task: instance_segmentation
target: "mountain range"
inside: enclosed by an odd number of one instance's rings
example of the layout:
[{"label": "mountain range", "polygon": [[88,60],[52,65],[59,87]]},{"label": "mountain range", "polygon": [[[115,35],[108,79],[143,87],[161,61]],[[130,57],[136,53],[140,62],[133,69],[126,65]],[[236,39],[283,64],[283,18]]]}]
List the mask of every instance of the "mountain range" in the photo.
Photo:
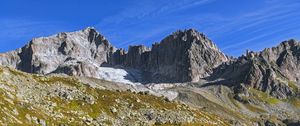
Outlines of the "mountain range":
[{"label": "mountain range", "polygon": [[[115,89],[122,90],[126,85],[126,90],[147,91],[156,96],[163,96],[172,101],[177,101],[195,109],[200,109],[204,111],[218,116],[222,118],[216,125],[264,125],[268,126],[279,125],[300,125],[300,89],[300,72],[298,72],[300,65],[300,42],[296,40],[292,39],[282,42],[278,46],[265,49],[259,52],[248,51],[240,57],[232,57],[225,54],[205,35],[194,29],[179,30],[166,37],[158,43],[154,43],[151,48],[141,45],[129,46],[128,50],[114,47],[107,39],[93,28],[89,27],[83,30],[72,32],[64,32],[48,37],[33,38],[28,44],[21,48],[6,53],[0,54],[0,66],[10,67],[5,71],[23,71],[26,76],[41,76],[50,77],[55,76],[71,78],[74,77],[87,84],[101,86],[105,85],[99,80],[105,80],[112,84],[106,85],[106,89]],[[127,123],[115,121],[112,125],[122,125]],[[16,83],[17,78],[11,82]],[[97,83],[92,80],[97,79]]]}]

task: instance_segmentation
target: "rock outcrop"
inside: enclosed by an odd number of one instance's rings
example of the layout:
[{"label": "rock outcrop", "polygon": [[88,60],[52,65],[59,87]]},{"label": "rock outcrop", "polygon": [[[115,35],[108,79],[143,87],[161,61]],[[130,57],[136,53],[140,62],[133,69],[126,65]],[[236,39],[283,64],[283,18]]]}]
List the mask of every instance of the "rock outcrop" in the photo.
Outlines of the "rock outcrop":
[{"label": "rock outcrop", "polygon": [[298,70],[299,70],[300,66],[300,43],[293,39],[290,40],[282,42],[279,46],[271,48],[268,48],[261,52],[261,57],[267,61],[272,65],[278,67],[282,74],[286,77],[291,81],[298,82],[300,81],[300,74]]},{"label": "rock outcrop", "polygon": [[148,63],[149,55],[147,55],[148,53],[151,49],[148,48],[142,45],[137,45],[139,46],[130,46],[128,50],[128,54],[127,52],[126,57],[125,63],[122,64],[128,67],[137,68],[141,68],[146,67],[144,66]]},{"label": "rock outcrop", "polygon": [[278,98],[286,98],[295,94],[298,90],[299,78],[299,74],[298,70],[300,66],[299,62],[300,60],[300,43],[295,40],[289,40],[281,43],[278,47],[268,48],[260,52],[249,52],[244,56],[242,56],[237,59],[224,64],[215,69],[214,73],[210,78],[214,80],[218,79],[224,79],[229,83],[233,84],[233,86],[237,86],[243,84],[254,88],[268,93]]}]

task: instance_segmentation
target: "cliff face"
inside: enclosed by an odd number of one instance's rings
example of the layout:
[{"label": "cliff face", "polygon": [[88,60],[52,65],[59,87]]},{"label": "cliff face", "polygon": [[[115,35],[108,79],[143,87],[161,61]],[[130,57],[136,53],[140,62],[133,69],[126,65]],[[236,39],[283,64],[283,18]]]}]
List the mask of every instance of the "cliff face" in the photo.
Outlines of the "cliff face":
[{"label": "cliff face", "polygon": [[177,82],[186,82],[197,81],[201,78],[208,76],[211,72],[213,68],[228,60],[227,58],[205,35],[194,30],[187,30],[185,31],[178,31],[171,35],[167,37],[159,44],[153,45],[152,50],[150,54],[150,65],[148,65],[153,67],[148,68],[150,71],[155,72],[158,76],[162,75],[165,76],[169,76],[171,80],[175,80]]},{"label": "cliff face", "polygon": [[[117,61],[124,61],[118,64],[124,65],[130,67],[140,68],[144,71],[151,73],[151,81],[153,82],[157,81],[164,82],[186,82],[197,81],[202,78],[207,76],[211,73],[213,68],[228,60],[227,56],[224,55],[205,35],[194,30],[190,29],[191,30],[178,31],[169,36],[164,39],[159,43],[153,44],[151,50],[146,48],[145,46],[130,46],[127,54],[116,52],[117,56],[115,57],[124,57]],[[125,58],[127,60],[121,60]]]}]

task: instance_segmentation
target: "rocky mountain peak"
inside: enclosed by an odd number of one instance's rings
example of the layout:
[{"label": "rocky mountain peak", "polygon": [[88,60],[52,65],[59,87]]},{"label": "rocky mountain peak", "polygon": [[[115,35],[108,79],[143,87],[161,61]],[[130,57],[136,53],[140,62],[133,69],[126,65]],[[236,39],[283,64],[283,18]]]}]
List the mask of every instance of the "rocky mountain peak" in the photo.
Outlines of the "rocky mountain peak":
[{"label": "rocky mountain peak", "polygon": [[113,55],[113,66],[120,65],[127,67],[137,68],[149,74],[145,80],[149,82],[184,82],[197,81],[207,76],[211,73],[213,68],[228,60],[228,57],[222,53],[212,41],[207,38],[204,34],[192,29],[187,30],[179,30],[166,37],[162,41],[158,43],[154,43],[151,48],[141,45],[134,46],[130,46],[128,52],[126,52],[123,50],[117,50]]},{"label": "rocky mountain peak", "polygon": [[[11,55],[0,60],[0,64],[11,66],[26,72],[33,73],[49,74],[50,73],[59,71],[63,73],[71,73],[75,75],[82,72],[76,70],[78,72],[71,72],[70,70],[74,71],[78,68],[83,67],[81,63],[88,62],[93,62],[97,67],[104,63],[107,63],[111,54],[114,52],[114,48],[105,38],[105,37],[98,33],[95,29],[91,28],[87,28],[84,30],[73,32],[64,32],[48,37],[33,38],[27,45],[15,51],[11,52]],[[63,66],[73,67],[68,69]],[[12,64],[9,62],[15,62]]]},{"label": "rocky mountain peak", "polygon": [[84,29],[82,30],[85,31],[89,31],[87,32],[92,31],[97,32],[97,30],[93,27],[89,27],[91,26],[87,27]]},{"label": "rocky mountain peak", "polygon": [[244,84],[254,88],[262,91],[267,92],[273,96],[279,98],[285,98],[293,95],[298,92],[299,83],[300,75],[298,71],[297,71],[300,67],[300,43],[295,40],[291,39],[280,43],[278,46],[271,48],[264,49],[264,50],[259,52],[247,51],[246,56],[242,56],[235,60],[229,63],[223,65],[216,69],[212,77],[215,79],[218,78],[223,78],[229,83],[236,85]]},{"label": "rocky mountain peak", "polygon": [[218,47],[204,34],[200,32],[195,29],[188,29],[184,30],[179,30],[175,32],[171,35],[168,37],[173,37],[175,39],[181,39],[185,42],[197,42],[198,40],[198,44],[202,44],[202,45],[215,50],[220,51]]},{"label": "rocky mountain peak", "polygon": [[157,66],[157,69],[164,75],[170,75],[174,77],[171,79],[184,82],[193,81],[197,81],[204,77],[208,76],[211,72],[213,68],[228,60],[227,56],[226,56],[218,49],[216,45],[203,34],[193,29],[190,29],[182,31],[180,30],[165,38],[160,43],[153,46],[152,50],[150,55],[152,56],[151,61],[156,61],[150,66]]},{"label": "rocky mountain peak", "polygon": [[296,40],[294,39],[291,39],[281,42],[279,46],[290,47],[298,46],[299,44],[300,43]]}]

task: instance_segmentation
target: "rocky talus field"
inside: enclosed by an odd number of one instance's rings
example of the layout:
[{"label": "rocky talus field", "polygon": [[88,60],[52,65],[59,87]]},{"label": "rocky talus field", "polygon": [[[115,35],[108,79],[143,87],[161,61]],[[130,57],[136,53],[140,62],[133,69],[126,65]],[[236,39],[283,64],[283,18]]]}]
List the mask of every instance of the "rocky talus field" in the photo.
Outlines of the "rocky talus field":
[{"label": "rocky talus field", "polygon": [[157,125],[168,126],[172,125],[197,126],[300,126],[300,42],[293,39],[286,40],[276,46],[256,52],[245,50],[246,53],[238,57],[232,57],[225,54],[204,34],[194,29],[180,30],[174,32],[160,41],[155,43],[150,47],[139,45],[130,46],[127,50],[115,47],[101,34],[93,28],[89,27],[85,29],[73,32],[63,32],[47,37],[34,38],[23,47],[9,52],[0,54],[0,125],[37,125],[46,126],[50,125],[73,126],[81,125],[102,126],[148,126]]}]

